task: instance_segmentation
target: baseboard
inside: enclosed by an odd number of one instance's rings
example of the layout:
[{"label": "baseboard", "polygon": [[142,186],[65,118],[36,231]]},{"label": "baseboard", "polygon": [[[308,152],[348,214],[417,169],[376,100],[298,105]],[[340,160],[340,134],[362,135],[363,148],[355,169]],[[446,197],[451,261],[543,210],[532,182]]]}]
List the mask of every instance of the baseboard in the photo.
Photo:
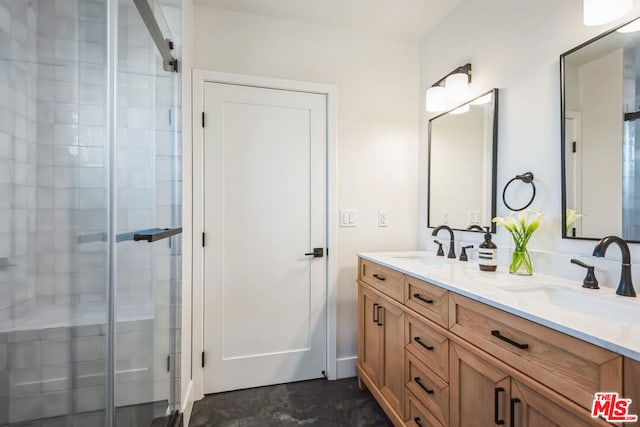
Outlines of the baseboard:
[{"label": "baseboard", "polygon": [[356,377],[356,366],[357,356],[352,356],[350,357],[338,358],[336,361],[336,371],[337,371],[336,375],[336,379]]},{"label": "baseboard", "polygon": [[183,425],[188,427],[190,418],[192,411],[194,402],[193,395],[193,380],[190,380],[185,395],[183,398],[181,411],[183,415]]}]

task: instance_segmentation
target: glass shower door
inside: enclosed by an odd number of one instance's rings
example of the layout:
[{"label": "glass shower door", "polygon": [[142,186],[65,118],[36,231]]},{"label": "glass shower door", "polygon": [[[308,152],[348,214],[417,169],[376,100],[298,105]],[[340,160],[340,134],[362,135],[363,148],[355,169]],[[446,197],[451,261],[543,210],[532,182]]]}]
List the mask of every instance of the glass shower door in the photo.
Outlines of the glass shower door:
[{"label": "glass shower door", "polygon": [[177,407],[177,344],[179,340],[179,268],[181,241],[180,146],[178,96],[179,76],[161,55],[156,42],[165,41],[162,48],[169,48],[170,30],[164,18],[164,11],[175,12],[175,8],[145,0],[132,0],[118,4],[118,47],[115,129],[116,236],[122,236],[115,246],[116,273],[115,304],[115,367],[114,392],[116,411],[115,426],[149,426],[152,422],[172,416]]}]

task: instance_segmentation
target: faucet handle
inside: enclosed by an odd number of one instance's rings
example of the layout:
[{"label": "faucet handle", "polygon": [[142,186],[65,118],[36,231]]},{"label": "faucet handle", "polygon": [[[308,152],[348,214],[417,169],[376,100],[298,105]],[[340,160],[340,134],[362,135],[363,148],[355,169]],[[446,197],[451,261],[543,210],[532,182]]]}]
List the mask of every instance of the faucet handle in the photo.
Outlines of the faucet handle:
[{"label": "faucet handle", "polygon": [[437,240],[434,240],[434,243],[438,245],[437,256],[444,256],[443,245],[442,243]]},{"label": "faucet handle", "polygon": [[577,259],[571,259],[571,263],[582,267],[587,269],[587,273],[583,281],[582,287],[592,289],[599,289],[598,281],[595,276],[595,272],[594,271],[595,267],[591,265],[588,265],[581,261]]},{"label": "faucet handle", "polygon": [[467,252],[466,254],[466,249],[469,249],[474,247],[473,245],[469,245],[467,246],[462,246],[461,248],[461,252],[459,258],[460,261],[468,261]]}]

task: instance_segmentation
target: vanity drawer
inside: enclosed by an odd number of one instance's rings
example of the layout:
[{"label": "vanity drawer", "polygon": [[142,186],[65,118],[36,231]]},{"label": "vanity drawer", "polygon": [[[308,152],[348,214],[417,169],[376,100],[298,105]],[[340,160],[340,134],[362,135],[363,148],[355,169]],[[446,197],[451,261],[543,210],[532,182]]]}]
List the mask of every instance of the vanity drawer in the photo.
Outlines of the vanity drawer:
[{"label": "vanity drawer", "polygon": [[429,369],[425,364],[421,362],[409,352],[405,352],[405,379],[406,387],[418,400],[436,419],[440,423],[444,425],[448,425],[449,419],[449,385]]},{"label": "vanity drawer", "polygon": [[432,371],[446,381],[449,379],[449,341],[447,337],[438,332],[433,328],[411,316],[405,315],[405,347],[423,362],[430,367]]},{"label": "vanity drawer", "polygon": [[591,409],[595,392],[603,391],[622,392],[622,359],[619,355],[514,315],[456,294],[450,294],[450,330],[454,333],[479,347],[483,350],[542,383],[586,408]]},{"label": "vanity drawer", "polygon": [[405,425],[409,427],[443,427],[443,425],[430,413],[428,409],[424,407],[414,395],[407,389],[406,392],[406,421]]},{"label": "vanity drawer", "polygon": [[449,322],[448,309],[449,311],[448,291],[438,286],[433,285],[427,282],[419,280],[409,276],[405,276],[405,284],[407,291],[407,295],[405,305],[445,328],[448,328]]},{"label": "vanity drawer", "polygon": [[367,260],[360,258],[360,280],[361,280],[369,284],[378,290],[402,303],[404,300],[404,274]]}]

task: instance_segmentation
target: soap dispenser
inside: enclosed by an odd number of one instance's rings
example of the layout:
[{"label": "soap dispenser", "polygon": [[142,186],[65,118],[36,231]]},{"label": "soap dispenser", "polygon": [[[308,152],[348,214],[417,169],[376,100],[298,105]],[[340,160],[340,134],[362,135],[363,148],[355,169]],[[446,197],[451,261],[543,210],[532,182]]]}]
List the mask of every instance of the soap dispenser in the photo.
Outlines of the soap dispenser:
[{"label": "soap dispenser", "polygon": [[496,271],[497,267],[497,246],[492,242],[491,238],[492,238],[489,227],[486,227],[485,239],[483,243],[479,245],[478,256],[479,268],[483,271]]}]

